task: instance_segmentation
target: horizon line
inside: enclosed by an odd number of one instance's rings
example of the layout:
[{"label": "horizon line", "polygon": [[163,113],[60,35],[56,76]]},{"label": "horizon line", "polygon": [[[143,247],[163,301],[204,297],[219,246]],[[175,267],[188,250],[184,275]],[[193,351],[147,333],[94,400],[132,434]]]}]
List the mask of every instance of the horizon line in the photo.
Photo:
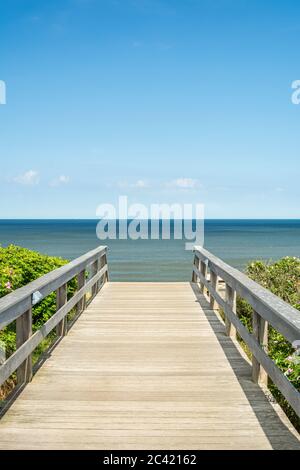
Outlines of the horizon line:
[{"label": "horizon line", "polygon": [[[288,217],[290,218],[282,217],[273,218],[265,217],[260,217],[256,218],[250,217],[236,217],[228,218],[209,217],[202,219],[197,219],[205,221],[211,220],[212,221],[216,220],[233,221],[231,220],[259,221],[259,220],[263,221],[267,220],[272,221],[300,221],[300,217]],[[52,217],[48,218],[20,218],[14,217],[12,218],[0,218],[0,222],[5,221],[98,221],[104,219],[98,218],[72,218],[62,217],[56,218]],[[147,221],[154,220],[197,220],[194,218],[190,219],[178,218],[163,219],[139,218],[123,219],[118,218],[114,219],[106,219],[109,220],[114,220],[118,221],[123,220],[149,220]]]}]

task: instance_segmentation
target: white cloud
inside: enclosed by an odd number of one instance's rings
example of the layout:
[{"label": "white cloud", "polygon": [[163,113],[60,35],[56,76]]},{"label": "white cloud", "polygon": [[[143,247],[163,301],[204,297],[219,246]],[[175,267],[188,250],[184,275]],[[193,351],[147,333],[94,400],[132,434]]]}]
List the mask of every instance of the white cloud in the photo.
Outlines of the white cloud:
[{"label": "white cloud", "polygon": [[149,185],[145,180],[141,180],[141,179],[132,184],[132,187],[137,188],[148,188],[149,186]]},{"label": "white cloud", "polygon": [[65,185],[69,183],[70,181],[70,177],[65,175],[59,175],[59,176],[55,178],[50,182],[50,186],[56,186]]},{"label": "white cloud", "polygon": [[[131,183],[127,181],[118,181],[116,184],[116,186],[120,189],[126,189],[133,188],[142,189],[149,188],[150,186],[150,185],[146,180],[140,179],[136,181]],[[111,186],[110,184],[109,186]]]},{"label": "white cloud", "polygon": [[33,170],[29,170],[24,173],[13,178],[13,181],[19,184],[26,185],[36,185],[39,183],[40,179],[39,174],[37,171]]},{"label": "white cloud", "polygon": [[167,183],[167,187],[173,187],[181,189],[194,189],[197,187],[199,187],[199,183],[197,179],[181,177],[182,178],[178,178],[172,181]]}]

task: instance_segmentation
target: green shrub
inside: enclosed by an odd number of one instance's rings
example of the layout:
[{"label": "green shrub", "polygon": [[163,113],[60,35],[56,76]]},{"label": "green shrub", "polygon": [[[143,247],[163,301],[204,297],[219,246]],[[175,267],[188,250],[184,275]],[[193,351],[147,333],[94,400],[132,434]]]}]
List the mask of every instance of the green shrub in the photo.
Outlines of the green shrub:
[{"label": "green shrub", "polygon": [[[256,261],[249,264],[246,271],[248,276],[290,304],[296,309],[300,310],[300,258],[286,257],[273,263],[265,263],[261,261]],[[290,343],[286,341],[282,335],[269,326],[268,335],[268,354],[296,388],[300,391],[300,357],[293,349]],[[252,307],[243,299],[237,298],[237,313],[243,324],[252,332]],[[273,394],[284,409],[296,427],[300,430],[300,420],[285,400],[274,384],[270,383],[270,388]]]},{"label": "green shrub", "polygon": [[[12,245],[5,248],[0,247],[0,298],[23,286],[51,271],[65,265],[68,261],[61,258],[44,255],[28,249]],[[33,314],[33,332],[38,329],[56,312],[56,294],[52,293],[44,299],[40,303],[33,307],[32,316]],[[5,345],[8,356],[15,350],[15,326],[12,324],[0,332],[0,339]],[[68,297],[71,296],[76,288],[76,283],[73,279],[68,285]]]}]

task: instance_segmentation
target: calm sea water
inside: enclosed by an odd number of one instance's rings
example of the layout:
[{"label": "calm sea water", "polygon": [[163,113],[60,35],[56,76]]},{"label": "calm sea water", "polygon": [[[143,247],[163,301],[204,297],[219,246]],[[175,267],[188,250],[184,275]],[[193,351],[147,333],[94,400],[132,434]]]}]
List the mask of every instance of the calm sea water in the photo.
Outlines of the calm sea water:
[{"label": "calm sea water", "polygon": [[[46,254],[59,256],[69,259],[73,259],[102,243],[109,246],[109,263],[111,280],[130,280],[142,281],[169,280],[190,280],[192,267],[192,253],[184,250],[185,242],[180,240],[115,240],[102,242],[96,238],[96,220],[0,220],[0,245],[5,246],[11,243],[39,251]],[[205,225],[205,247],[228,263],[239,269],[243,270],[249,261],[258,259],[267,260],[275,260],[284,256],[300,256],[300,220],[206,220]]]}]

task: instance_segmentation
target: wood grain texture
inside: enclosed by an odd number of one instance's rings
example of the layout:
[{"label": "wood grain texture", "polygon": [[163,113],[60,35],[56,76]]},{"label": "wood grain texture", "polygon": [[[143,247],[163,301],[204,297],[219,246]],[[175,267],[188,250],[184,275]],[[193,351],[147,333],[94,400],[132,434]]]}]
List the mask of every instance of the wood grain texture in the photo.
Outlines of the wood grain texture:
[{"label": "wood grain texture", "polygon": [[[56,301],[57,311],[59,311],[67,302],[67,284],[63,284],[56,292]],[[58,324],[56,327],[56,332],[58,336],[64,336],[67,332],[67,324],[66,317],[64,317]]]},{"label": "wood grain texture", "polygon": [[[257,312],[253,311],[252,318],[253,334],[256,339],[265,351],[268,344],[268,324]],[[252,360],[252,378],[254,382],[264,384],[266,387],[268,384],[268,376],[257,359],[253,353]]]},{"label": "wood grain texture", "polygon": [[[17,348],[21,347],[29,339],[32,334],[32,311],[30,308],[29,310],[22,315],[22,316],[17,319],[16,324],[16,344]],[[18,385],[29,382],[32,376],[32,359],[31,355],[28,355],[18,368],[17,371],[17,381]]]},{"label": "wood grain texture", "polygon": [[300,449],[298,437],[276,405],[272,405],[259,387],[251,381],[251,365],[241,356],[237,345],[226,335],[224,326],[218,319],[203,296],[197,292],[195,285],[188,283],[107,283],[56,348],[51,355],[0,421],[0,449],[256,449]]}]

